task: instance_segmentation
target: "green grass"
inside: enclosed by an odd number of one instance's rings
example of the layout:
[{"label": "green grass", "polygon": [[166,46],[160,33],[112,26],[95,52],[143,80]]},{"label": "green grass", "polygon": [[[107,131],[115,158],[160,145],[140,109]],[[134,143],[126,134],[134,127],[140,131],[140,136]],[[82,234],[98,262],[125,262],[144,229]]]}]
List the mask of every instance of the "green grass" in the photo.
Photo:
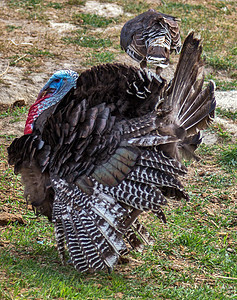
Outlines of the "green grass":
[{"label": "green grass", "polygon": [[86,0],[68,0],[67,3],[69,5],[84,5],[86,2]]},{"label": "green grass", "polygon": [[232,145],[227,147],[229,148],[225,149],[219,153],[218,161],[224,166],[222,167],[227,167],[232,170],[237,169],[237,144]]},{"label": "green grass", "polygon": [[216,114],[219,116],[223,117],[227,119],[232,119],[230,120],[236,121],[237,119],[237,111],[232,111],[224,109],[217,107],[216,110]]},{"label": "green grass", "polygon": [[30,47],[29,49],[24,51],[25,54],[21,55],[17,54],[13,56],[9,56],[8,59],[10,60],[9,64],[11,65],[9,66],[21,66],[21,64],[23,64],[28,63],[29,65],[28,72],[31,66],[32,68],[35,64],[35,67],[37,67],[37,59],[41,57],[48,58],[54,58],[56,55],[48,50],[44,49],[44,50],[36,48],[37,47]]},{"label": "green grass", "polygon": [[117,22],[116,21],[116,19],[112,18],[108,18],[101,16],[95,15],[97,14],[91,14],[81,13],[79,14],[75,14],[73,17],[73,18],[77,24],[78,22],[81,26],[86,27],[90,26],[93,27],[107,27],[109,24]]},{"label": "green grass", "polygon": [[1,111],[0,114],[0,119],[6,118],[7,117],[11,117],[9,121],[9,125],[10,124],[25,120],[25,116],[28,111],[29,108],[26,106],[15,106],[17,107],[7,109],[6,111]]},{"label": "green grass", "polygon": [[96,64],[110,63],[114,61],[115,57],[114,53],[112,53],[108,51],[103,51],[105,52],[93,52],[86,55],[85,62],[82,64],[85,66],[98,65]]},{"label": "green grass", "polygon": [[236,90],[237,88],[237,80],[229,81],[231,82],[225,81],[215,80],[216,85],[218,90],[226,91],[231,90]]},{"label": "green grass", "polygon": [[9,2],[8,0],[8,5],[11,6],[15,7],[15,6],[23,8],[32,8],[32,7],[34,8],[41,4],[42,4],[43,0],[10,0]]},{"label": "green grass", "polygon": [[25,52],[29,54],[33,57],[40,57],[44,56],[49,57],[54,57],[55,55],[49,51],[47,50],[43,50],[35,48],[32,48],[32,49]]},{"label": "green grass", "polygon": [[216,188],[220,187],[224,188],[228,188],[228,187],[233,185],[233,182],[231,176],[229,175],[224,176],[223,174],[217,174],[213,173],[215,174],[210,174],[203,176],[200,180],[203,185],[209,184],[209,187]]},{"label": "green grass", "polygon": [[16,29],[20,29],[23,27],[21,26],[7,25],[6,28],[8,32],[14,31]]},{"label": "green grass", "polygon": [[122,0],[121,3],[122,4],[125,11],[125,12],[129,13],[138,14],[143,12],[149,9],[149,5],[144,1],[138,1]]},{"label": "green grass", "polygon": [[96,49],[101,48],[105,48],[111,46],[112,44],[111,40],[108,38],[97,38],[93,36],[87,35],[86,34],[86,33],[81,31],[77,31],[76,34],[76,36],[72,37],[67,37],[63,38],[63,40],[65,43],[69,43],[76,44],[82,47],[94,48]]},{"label": "green grass", "polygon": [[64,5],[62,3],[42,0],[10,0],[6,2],[8,6],[14,9],[17,7],[18,11],[18,13],[22,16],[26,17],[28,19],[33,20],[31,19],[36,19],[41,22],[46,22],[48,19],[48,9],[51,8],[56,9],[54,10],[59,10],[63,9]]},{"label": "green grass", "polygon": [[[218,70],[235,70],[237,66],[237,58],[235,54],[236,50],[236,25],[231,20],[234,18],[236,13],[235,8],[235,2],[231,1],[222,3],[215,1],[205,4],[192,5],[192,4],[174,1],[165,1],[162,6],[156,6],[157,10],[166,13],[173,15],[181,19],[181,29],[183,40],[191,28],[201,35],[203,41],[204,51],[204,55],[206,59],[206,63]],[[227,18],[230,22],[226,22]]]},{"label": "green grass", "polygon": [[232,139],[232,135],[229,131],[225,130],[221,124],[215,123],[213,124],[211,124],[208,129],[209,130],[214,133],[225,142],[233,140]]},{"label": "green grass", "polygon": [[[197,151],[199,155],[204,156],[206,159],[210,157],[214,158],[214,159],[213,163],[217,164],[220,166],[225,168],[226,172],[231,174],[233,176],[237,176],[237,174],[235,174],[234,169],[236,169],[237,161],[237,145],[236,143],[234,144],[228,144],[220,145],[222,144],[214,145],[209,145],[201,144]],[[220,176],[221,181],[222,180],[226,180],[226,181],[228,185],[229,178],[225,179],[225,176]],[[215,174],[212,175],[215,176]],[[230,181],[231,183],[231,178]]]},{"label": "green grass", "polygon": [[9,65],[12,66],[16,66],[18,63],[23,61],[24,62],[31,62],[35,59],[32,57],[27,57],[27,54],[21,55],[17,55],[19,54],[12,56],[8,57],[8,58],[10,61]]},{"label": "green grass", "polygon": [[62,9],[63,8],[63,4],[56,2],[50,2],[46,5],[49,7],[51,7],[55,9]]},{"label": "green grass", "polygon": [[10,108],[5,111],[1,111],[0,114],[0,119],[3,118],[10,116],[15,117],[13,118],[21,117],[22,115],[27,113],[29,108],[26,106],[22,106],[20,107]]},{"label": "green grass", "polygon": [[[61,266],[54,245],[52,227],[44,220],[32,220],[32,215],[28,213],[24,217],[27,222],[27,226],[17,225],[12,225],[7,228],[2,236],[3,240],[11,240],[11,244],[2,249],[0,258],[1,268],[4,268],[6,278],[1,284],[2,297],[10,295],[24,299],[38,299],[99,299],[108,297],[114,299],[118,295],[124,299],[164,299],[225,299],[233,294],[235,287],[235,281],[227,279],[222,279],[217,276],[232,277],[237,276],[236,255],[226,251],[229,241],[236,239],[236,231],[216,239],[220,231],[209,220],[202,220],[202,218],[207,219],[205,211],[200,210],[199,216],[201,220],[196,220],[193,216],[198,214],[190,205],[183,203],[182,208],[172,210],[169,214],[169,224],[164,226],[154,219],[150,228],[158,241],[153,248],[149,246],[143,254],[137,253],[130,254],[135,259],[142,263],[137,266],[123,266],[112,274],[100,273],[92,275],[86,274],[79,274],[69,266]],[[222,224],[215,220],[221,228]],[[125,272],[128,267],[130,271]],[[228,213],[224,214],[228,218]]]},{"label": "green grass", "polygon": [[237,81],[236,79],[227,81],[220,80],[211,75],[207,75],[209,76],[206,76],[207,81],[209,79],[215,80],[214,81],[216,85],[216,89],[218,90],[225,91],[232,90],[236,90],[237,88]]},{"label": "green grass", "polygon": [[232,58],[233,60],[233,55],[229,56],[222,57],[210,54],[206,54],[206,60],[210,66],[211,66],[218,70],[228,70],[232,68],[235,69],[237,68],[237,63],[233,63]]}]

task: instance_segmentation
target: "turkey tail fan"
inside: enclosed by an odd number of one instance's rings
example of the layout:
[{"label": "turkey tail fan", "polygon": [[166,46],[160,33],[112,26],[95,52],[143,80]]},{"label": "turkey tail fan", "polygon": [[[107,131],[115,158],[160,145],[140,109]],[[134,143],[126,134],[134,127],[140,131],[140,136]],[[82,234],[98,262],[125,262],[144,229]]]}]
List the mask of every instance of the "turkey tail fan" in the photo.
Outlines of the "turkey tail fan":
[{"label": "turkey tail fan", "polygon": [[213,81],[210,81],[206,88],[202,90],[204,81],[203,68],[203,62],[201,59],[202,48],[200,39],[194,36],[194,32],[191,32],[185,40],[174,77],[165,93],[164,100],[162,107],[163,110],[172,110],[172,111],[169,117],[171,123],[176,124],[186,130],[186,136],[178,145],[181,154],[190,158],[193,152],[201,142],[200,135],[198,135],[199,130],[207,128],[208,124],[213,120],[216,103],[214,95],[215,85]]},{"label": "turkey tail fan", "polygon": [[188,134],[193,133],[198,129],[201,130],[201,129],[205,129],[209,123],[213,120],[214,116],[214,112],[216,104],[214,96],[215,85],[213,81],[210,81],[206,89],[201,92],[189,108],[186,107],[186,111],[181,114],[180,115],[181,126],[183,126],[186,130]]},{"label": "turkey tail fan", "polygon": [[119,257],[120,253],[126,251],[126,246],[123,240],[124,229],[123,220],[127,215],[127,211],[111,198],[108,202],[108,196],[95,192],[96,196],[89,196],[78,189],[75,185],[69,184],[65,181],[55,176],[51,176],[53,187],[55,191],[55,196],[53,212],[53,221],[55,225],[55,234],[57,242],[57,246],[61,259],[65,261],[65,240],[73,264],[76,269],[81,272],[100,270],[107,269],[112,270]]},{"label": "turkey tail fan", "polygon": [[215,87],[214,82],[210,81],[208,85],[202,92],[203,81],[204,83],[203,72],[203,62],[201,59],[202,46],[199,38],[194,37],[194,32],[191,32],[185,40],[175,74],[170,86],[166,91],[165,100],[163,105],[163,109],[167,109],[172,108],[172,114],[173,122],[185,128],[188,134],[197,133],[196,129],[202,129],[206,128],[208,123],[213,119],[216,102],[215,101],[214,93]]},{"label": "turkey tail fan", "polygon": [[[191,89],[196,82],[197,76],[202,72],[203,63],[200,58],[202,50],[201,42],[200,39],[194,37],[194,32],[191,32],[186,38],[184,42],[177,67],[169,89],[168,89],[165,101],[163,107],[168,109],[172,107],[174,116],[178,116],[181,106],[187,102]],[[202,86],[202,83],[197,86]],[[203,78],[200,79],[203,80]]]}]

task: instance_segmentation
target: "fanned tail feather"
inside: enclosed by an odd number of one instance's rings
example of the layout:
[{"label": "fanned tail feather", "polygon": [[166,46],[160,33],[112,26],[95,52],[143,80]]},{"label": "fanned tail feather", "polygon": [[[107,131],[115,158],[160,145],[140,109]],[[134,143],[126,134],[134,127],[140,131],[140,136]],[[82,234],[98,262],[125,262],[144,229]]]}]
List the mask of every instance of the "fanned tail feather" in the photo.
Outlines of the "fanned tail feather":
[{"label": "fanned tail feather", "polygon": [[[184,129],[186,133],[184,138],[178,142],[178,148],[181,155],[189,159],[192,157],[196,158],[194,151],[201,142],[199,131],[206,128],[213,119],[216,103],[214,95],[215,85],[213,81],[210,81],[207,87],[202,90],[204,81],[203,68],[203,62],[201,58],[202,47],[200,38],[194,36],[194,32],[191,32],[185,40],[181,53],[174,77],[164,95],[164,101],[162,105],[162,110],[171,111],[169,118],[171,124],[175,124]],[[164,146],[159,149],[165,150]],[[179,158],[178,152],[175,156]]]},{"label": "fanned tail feather", "polygon": [[201,54],[202,50],[201,41],[199,38],[194,37],[194,32],[191,32],[185,40],[175,74],[170,87],[167,91],[164,102],[163,109],[167,109],[172,108],[172,116],[175,123],[185,128],[188,134],[195,133],[199,130],[207,127],[207,124],[211,121],[214,116],[215,105],[216,105],[214,94],[215,87],[214,82],[210,81],[207,87],[202,92],[203,80],[204,82],[203,69],[203,62],[201,59]]},{"label": "fanned tail feather", "polygon": [[181,126],[182,126],[186,129],[189,134],[194,133],[198,130],[205,129],[213,119],[214,117],[214,112],[216,104],[214,96],[215,85],[213,81],[210,81],[207,87],[202,91],[200,91],[200,93],[195,100],[183,114],[179,117],[181,122]]}]

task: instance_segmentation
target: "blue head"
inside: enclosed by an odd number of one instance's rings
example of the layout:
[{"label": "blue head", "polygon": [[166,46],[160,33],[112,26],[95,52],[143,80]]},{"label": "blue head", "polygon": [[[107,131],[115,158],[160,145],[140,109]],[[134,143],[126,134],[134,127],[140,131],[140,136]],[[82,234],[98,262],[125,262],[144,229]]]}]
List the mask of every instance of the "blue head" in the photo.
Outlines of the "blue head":
[{"label": "blue head", "polygon": [[65,95],[73,88],[75,89],[76,87],[77,80],[79,76],[77,73],[71,70],[60,70],[53,74],[53,75],[48,81],[45,85],[40,91],[36,101],[31,107],[29,111],[24,132],[24,134],[32,133],[33,127],[33,123],[42,112],[46,109],[57,103],[62,100]]},{"label": "blue head", "polygon": [[56,72],[55,72],[41,90],[37,98],[37,102],[40,99],[49,99],[50,97],[50,101],[48,101],[50,107],[52,105],[51,102],[57,102],[63,98],[71,88],[76,88],[76,82],[79,75],[75,72],[71,70],[60,70]]}]

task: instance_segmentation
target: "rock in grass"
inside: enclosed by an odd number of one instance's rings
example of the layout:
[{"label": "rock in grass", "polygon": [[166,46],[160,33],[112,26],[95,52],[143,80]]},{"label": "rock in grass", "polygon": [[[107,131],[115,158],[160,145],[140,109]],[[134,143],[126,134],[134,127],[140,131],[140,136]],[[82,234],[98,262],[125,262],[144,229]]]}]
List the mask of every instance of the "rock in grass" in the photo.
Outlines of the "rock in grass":
[{"label": "rock in grass", "polygon": [[4,226],[10,223],[13,223],[18,222],[20,224],[26,224],[26,222],[22,217],[21,215],[17,214],[13,214],[5,212],[1,212],[3,213],[0,213],[0,226]]}]

